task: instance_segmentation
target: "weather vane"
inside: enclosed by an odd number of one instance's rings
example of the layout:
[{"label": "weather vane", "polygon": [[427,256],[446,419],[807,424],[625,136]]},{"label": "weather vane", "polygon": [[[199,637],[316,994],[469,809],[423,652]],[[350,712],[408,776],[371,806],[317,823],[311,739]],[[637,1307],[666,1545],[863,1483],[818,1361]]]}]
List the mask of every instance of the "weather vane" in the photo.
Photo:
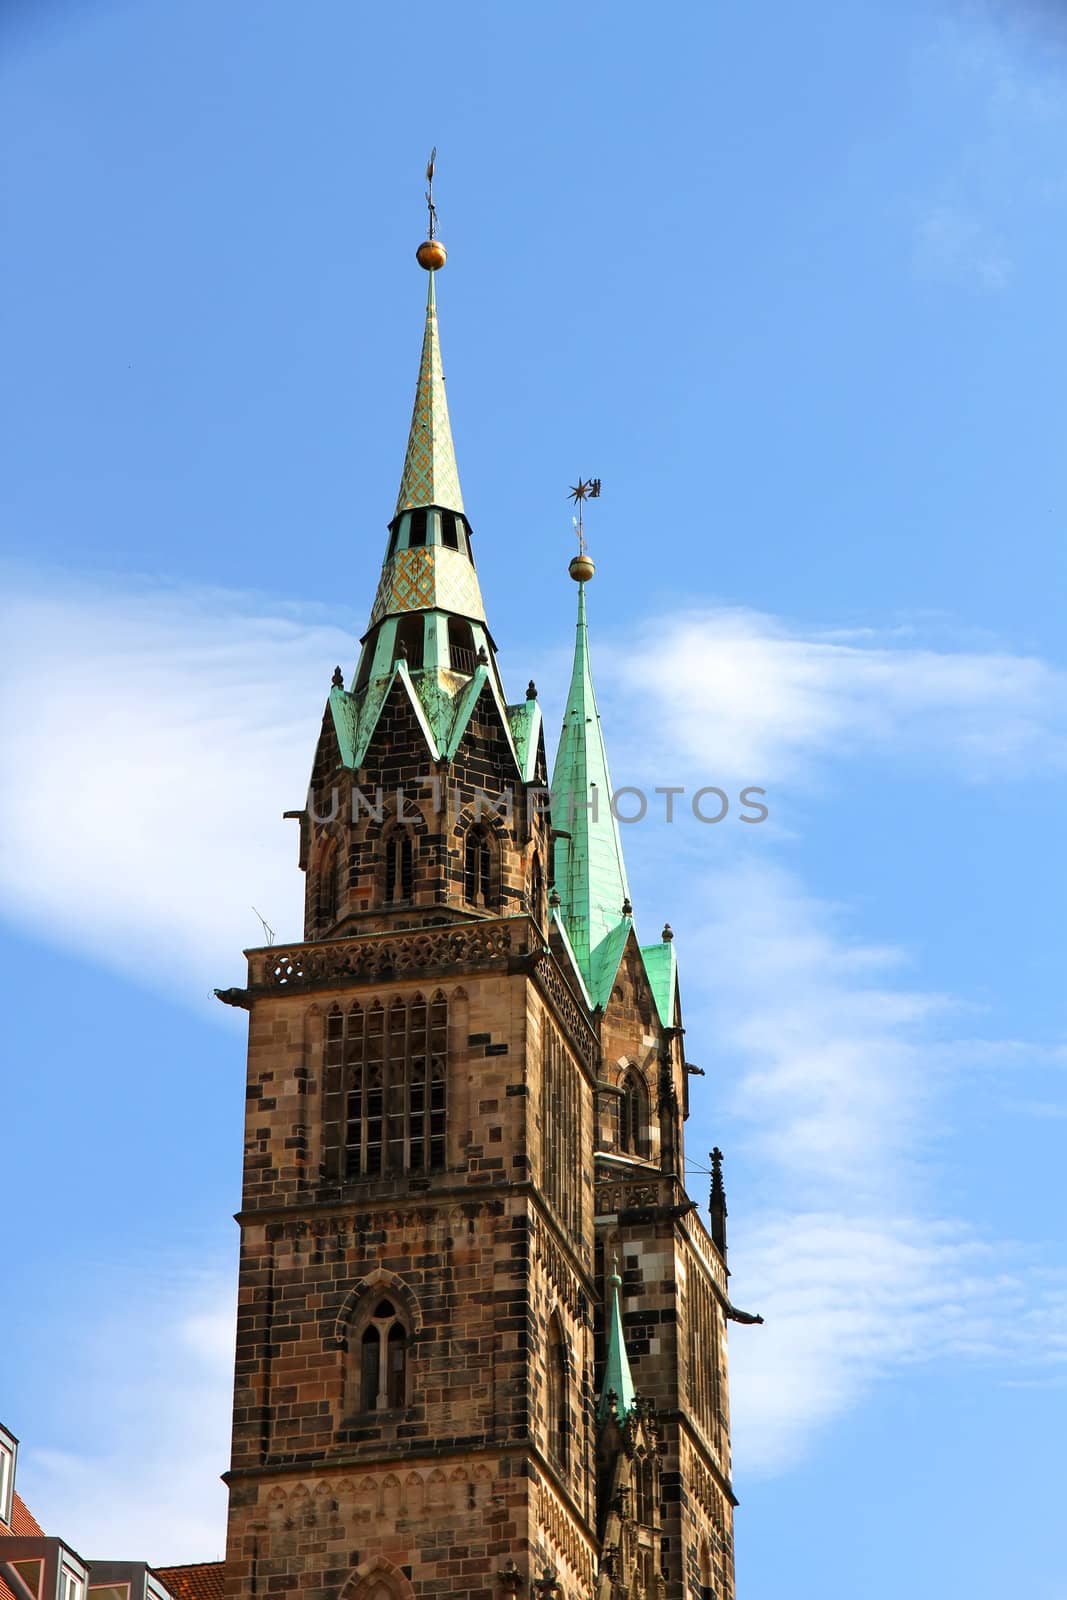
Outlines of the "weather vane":
[{"label": "weather vane", "polygon": [[583,585],[595,574],[595,566],[587,550],[584,535],[584,503],[589,499],[599,498],[601,493],[601,481],[598,477],[585,480],[579,478],[578,483],[570,488],[569,497],[575,504],[577,515],[572,518],[578,541],[578,551],[569,564],[569,571],[572,578]]},{"label": "weather vane", "polygon": [[578,555],[585,556],[587,552],[584,536],[584,527],[583,508],[586,500],[601,497],[601,481],[598,477],[587,480],[579,479],[578,483],[570,488],[568,497],[575,503],[577,514],[572,520],[578,539]]},{"label": "weather vane", "polygon": [[447,253],[443,244],[436,236],[437,222],[437,213],[433,198],[433,179],[435,170],[437,151],[435,146],[430,155],[426,168],[426,177],[428,185],[425,197],[429,215],[429,235],[417,248],[416,257],[420,265],[430,273],[443,267],[447,258]]},{"label": "weather vane", "polygon": [[436,234],[437,214],[432,195],[433,181],[437,151],[435,146],[432,150],[426,168],[426,176],[428,187],[426,194],[426,200],[429,216],[429,240],[434,241]]}]

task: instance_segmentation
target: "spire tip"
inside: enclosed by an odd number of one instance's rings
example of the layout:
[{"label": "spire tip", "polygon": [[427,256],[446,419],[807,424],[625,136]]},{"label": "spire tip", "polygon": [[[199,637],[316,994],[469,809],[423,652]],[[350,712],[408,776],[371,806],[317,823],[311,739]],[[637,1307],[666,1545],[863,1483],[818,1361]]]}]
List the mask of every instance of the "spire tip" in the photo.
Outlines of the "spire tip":
[{"label": "spire tip", "polygon": [[436,208],[433,199],[433,180],[436,163],[437,151],[435,146],[432,151],[426,167],[426,178],[428,186],[426,196],[429,218],[428,238],[417,248],[416,259],[425,270],[432,272],[443,267],[447,259],[447,253],[444,246],[436,236],[437,218]]}]

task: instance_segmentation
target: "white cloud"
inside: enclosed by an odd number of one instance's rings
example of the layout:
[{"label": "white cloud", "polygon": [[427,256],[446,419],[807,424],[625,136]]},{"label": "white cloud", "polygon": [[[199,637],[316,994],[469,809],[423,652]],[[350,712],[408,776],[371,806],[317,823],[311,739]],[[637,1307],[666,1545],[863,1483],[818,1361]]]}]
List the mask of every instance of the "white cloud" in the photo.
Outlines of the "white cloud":
[{"label": "white cloud", "polygon": [[[1065,1279],[1040,1270],[1040,1251],[979,1236],[964,1223],[939,1215],[931,1147],[948,1129],[955,1067],[1020,1061],[1030,1049],[1020,1041],[943,1040],[940,1035],[954,1010],[952,998],[901,985],[907,965],[903,952],[867,945],[852,932],[847,912],[813,898],[779,868],[748,865],[694,885],[695,903],[715,909],[686,947],[690,1033],[715,1039],[714,1093],[730,1124],[730,1155],[742,1170],[747,1200],[732,1220],[731,1252],[736,1300],[767,1318],[763,1328],[739,1328],[731,1342],[735,1453],[741,1472],[777,1472],[794,1465],[819,1432],[901,1366],[950,1358],[996,1368],[996,1380],[1063,1369],[1067,1354]],[[691,1143],[706,1112],[696,1103]]]},{"label": "white cloud", "polygon": [[1007,1382],[1018,1372],[1039,1374],[1042,1384],[1064,1374],[1067,1357],[1067,1311],[1062,1278],[1045,1281],[1024,1254],[1013,1250],[1014,1270],[1007,1270],[1008,1246],[981,1241],[965,1226],[898,1213],[876,1215],[783,1211],[763,1215],[735,1231],[737,1258],[767,1320],[762,1328],[739,1330],[730,1343],[735,1453],[743,1470],[761,1474],[780,1472],[796,1463],[818,1432],[866,1397],[873,1384],[905,1366],[949,1360],[981,1367],[984,1381]]},{"label": "white cloud", "polygon": [[233,1275],[220,1272],[212,1276],[175,1275],[165,1286],[139,1272],[135,1300],[120,1295],[118,1311],[97,1321],[84,1317],[57,1379],[63,1387],[71,1438],[67,1447],[40,1449],[29,1439],[20,1454],[19,1489],[46,1530],[60,1533],[88,1560],[147,1560],[153,1564],[218,1559],[224,1554],[226,1494],[219,1477],[228,1464],[236,1297]]},{"label": "white cloud", "polygon": [[1062,765],[1067,755],[1067,677],[1040,660],[999,650],[941,649],[916,643],[912,634],[889,635],[792,626],[776,618],[743,609],[718,608],[649,623],[634,646],[608,652],[604,676],[625,690],[629,712],[619,727],[640,727],[642,742],[626,753],[652,770],[663,771],[663,763],[694,762],[704,782],[722,778],[757,783],[812,776],[816,764],[858,757],[920,755],[932,766],[971,778],[1018,777],[1046,764]]},{"label": "white cloud", "polygon": [[50,939],[65,939],[91,958],[207,1004],[211,988],[240,976],[240,949],[264,942],[251,906],[256,905],[283,937],[299,937],[302,924],[302,880],[296,867],[297,831],[280,814],[303,803],[317,729],[335,661],[350,663],[356,649],[350,637],[315,620],[256,613],[240,595],[151,592],[107,595],[93,590],[51,595],[35,586],[8,588],[2,620],[12,664],[4,685],[0,811],[6,848],[0,866],[0,895],[10,912]]}]

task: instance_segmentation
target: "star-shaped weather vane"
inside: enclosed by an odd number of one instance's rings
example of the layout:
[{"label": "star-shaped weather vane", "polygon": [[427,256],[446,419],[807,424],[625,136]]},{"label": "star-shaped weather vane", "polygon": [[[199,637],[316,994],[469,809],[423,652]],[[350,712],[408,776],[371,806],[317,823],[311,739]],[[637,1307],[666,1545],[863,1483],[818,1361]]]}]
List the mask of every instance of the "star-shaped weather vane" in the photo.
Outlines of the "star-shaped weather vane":
[{"label": "star-shaped weather vane", "polygon": [[572,519],[578,537],[579,555],[587,554],[584,536],[584,525],[583,510],[586,500],[601,497],[601,478],[592,478],[585,480],[579,478],[578,483],[570,487],[568,496],[576,506],[577,515]]}]

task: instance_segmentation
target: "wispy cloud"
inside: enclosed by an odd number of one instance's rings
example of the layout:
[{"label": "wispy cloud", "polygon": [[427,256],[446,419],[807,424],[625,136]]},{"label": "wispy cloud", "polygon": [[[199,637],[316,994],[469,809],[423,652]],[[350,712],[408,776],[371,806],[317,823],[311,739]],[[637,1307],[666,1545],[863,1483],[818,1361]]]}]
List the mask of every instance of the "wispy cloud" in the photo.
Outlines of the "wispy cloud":
[{"label": "wispy cloud", "polygon": [[772,616],[736,608],[718,608],[651,623],[627,649],[610,652],[606,671],[637,707],[620,726],[641,726],[641,742],[626,754],[661,772],[664,760],[699,763],[703,781],[718,781],[714,775],[755,783],[809,777],[832,761],[916,755],[969,779],[1011,778],[1067,762],[1067,676],[1038,659],[995,649],[951,648],[922,643],[911,629],[897,634],[792,625]]},{"label": "wispy cloud", "polygon": [[175,1273],[165,1285],[145,1270],[137,1274],[136,1309],[121,1295],[114,1316],[80,1318],[78,1341],[68,1340],[68,1355],[55,1379],[69,1397],[70,1447],[39,1449],[30,1437],[20,1455],[19,1486],[46,1530],[58,1530],[87,1559],[146,1559],[155,1564],[220,1558],[224,1549],[226,1493],[219,1479],[228,1462],[237,1284],[229,1273],[201,1274]]},{"label": "wispy cloud", "polygon": [[919,279],[989,292],[1004,291],[1025,266],[1033,225],[1063,194],[1062,143],[1067,120],[1067,23],[1063,7],[1052,0],[952,0],[932,12],[925,47],[916,54],[914,93],[929,103],[931,136],[924,169],[930,191],[912,207],[911,269]]},{"label": "wispy cloud", "polygon": [[260,612],[242,595],[156,591],[48,593],[44,583],[20,588],[15,582],[0,609],[12,665],[4,683],[0,811],[7,846],[0,867],[0,895],[9,912],[51,938],[66,938],[105,964],[199,998],[239,967],[241,947],[262,942],[253,904],[287,937],[300,933],[302,880],[295,868],[296,838],[280,812],[302,805],[318,726],[334,662],[353,658],[353,639],[311,617]]},{"label": "wispy cloud", "polygon": [[[738,1332],[731,1355],[737,1461],[741,1471],[781,1471],[802,1456],[816,1434],[901,1366],[952,1359],[997,1367],[998,1380],[1063,1372],[1067,1357],[1067,1278],[1044,1271],[1043,1252],[988,1238],[938,1210],[935,1159],[937,1139],[948,1131],[955,1068],[973,1057],[996,1058],[997,1042],[944,1038],[954,1001],[901,982],[909,967],[903,952],[869,946],[851,930],[846,910],[820,902],[780,868],[749,865],[696,887],[702,903],[715,909],[686,953],[699,987],[686,986],[696,1033],[714,1032],[719,1067],[715,1087],[731,1124],[733,1156],[741,1158],[747,1196],[732,1233],[736,1295],[766,1316],[765,1327]],[[1018,1062],[1028,1048],[1014,1040],[1008,1053]]]}]

